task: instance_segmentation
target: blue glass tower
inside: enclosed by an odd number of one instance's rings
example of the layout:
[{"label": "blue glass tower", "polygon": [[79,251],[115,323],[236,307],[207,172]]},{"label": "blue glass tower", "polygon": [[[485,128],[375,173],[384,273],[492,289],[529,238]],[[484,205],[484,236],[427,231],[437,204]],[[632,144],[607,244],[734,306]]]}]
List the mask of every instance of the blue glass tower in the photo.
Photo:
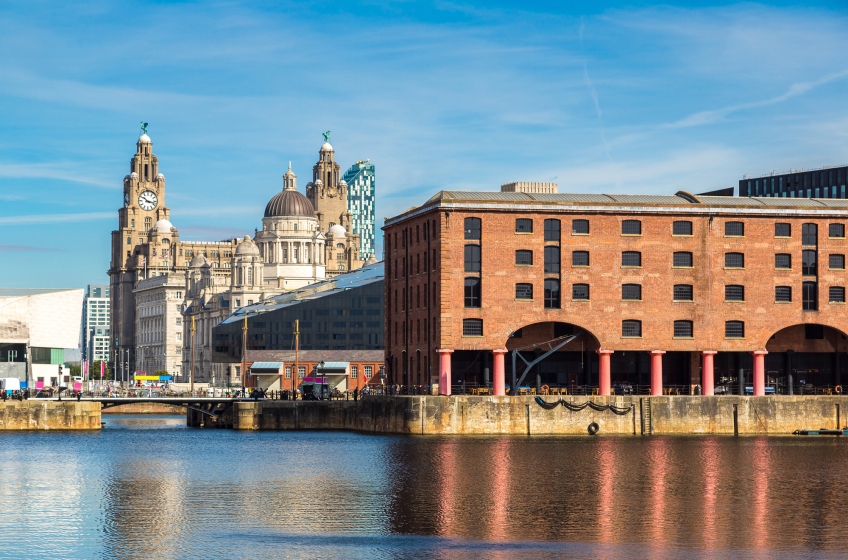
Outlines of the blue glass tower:
[{"label": "blue glass tower", "polygon": [[343,179],[348,185],[347,209],[352,217],[352,233],[360,235],[360,260],[367,260],[371,254],[375,254],[376,225],[375,214],[375,166],[368,160],[356,162],[344,175]]}]

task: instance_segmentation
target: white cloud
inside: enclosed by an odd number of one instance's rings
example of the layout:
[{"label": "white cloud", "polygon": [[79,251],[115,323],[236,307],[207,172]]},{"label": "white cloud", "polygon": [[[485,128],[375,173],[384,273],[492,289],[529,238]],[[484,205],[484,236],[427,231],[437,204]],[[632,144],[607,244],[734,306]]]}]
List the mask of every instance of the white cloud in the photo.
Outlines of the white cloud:
[{"label": "white cloud", "polygon": [[47,224],[101,220],[116,218],[116,212],[90,212],[86,213],[48,214],[13,216],[4,216],[0,217],[0,226],[9,225],[42,224]]}]

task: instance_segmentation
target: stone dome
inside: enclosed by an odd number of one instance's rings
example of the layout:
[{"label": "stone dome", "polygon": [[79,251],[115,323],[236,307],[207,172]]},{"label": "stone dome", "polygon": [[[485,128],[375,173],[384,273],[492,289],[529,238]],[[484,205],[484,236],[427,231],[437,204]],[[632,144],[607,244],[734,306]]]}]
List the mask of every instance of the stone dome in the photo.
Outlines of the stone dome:
[{"label": "stone dome", "polygon": [[173,227],[170,221],[166,219],[162,219],[155,223],[154,228],[161,233],[165,233],[170,234]]},{"label": "stone dome", "polygon": [[148,144],[152,143],[150,137],[146,134],[142,134],[139,138],[138,142],[142,144]]},{"label": "stone dome", "polygon": [[193,257],[189,265],[190,268],[198,268],[208,264],[207,259],[202,255],[198,254]]},{"label": "stone dome", "polygon": [[320,148],[320,152],[333,152],[334,150],[332,146],[329,142],[325,142]]},{"label": "stone dome", "polygon": [[312,204],[304,195],[297,191],[286,189],[274,196],[268,203],[265,210],[264,217],[314,217],[314,211]]},{"label": "stone dome", "polygon": [[235,253],[236,256],[260,256],[260,250],[249,236],[245,236],[236,248]]},{"label": "stone dome", "polygon": [[329,228],[329,233],[333,235],[335,239],[336,238],[346,238],[346,231],[344,227],[338,224],[335,224]]},{"label": "stone dome", "polygon": [[346,187],[348,186],[347,182],[343,179],[339,181],[338,186],[341,187]]},{"label": "stone dome", "polygon": [[164,179],[164,176],[161,172],[157,174],[157,179]]}]

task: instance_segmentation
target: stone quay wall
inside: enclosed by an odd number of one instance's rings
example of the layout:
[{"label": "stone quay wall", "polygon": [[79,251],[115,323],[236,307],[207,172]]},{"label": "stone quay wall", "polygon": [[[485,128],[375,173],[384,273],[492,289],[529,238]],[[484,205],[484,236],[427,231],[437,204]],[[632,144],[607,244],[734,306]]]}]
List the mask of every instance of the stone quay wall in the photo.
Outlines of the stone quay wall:
[{"label": "stone quay wall", "polygon": [[97,402],[87,402],[67,401],[9,400],[0,402],[0,431],[21,430],[99,430],[101,426],[101,405]]},{"label": "stone quay wall", "polygon": [[[411,396],[407,397],[367,397],[359,401],[310,402],[274,401],[239,402],[217,422],[190,410],[187,419],[189,426],[226,427],[243,430],[350,430],[375,433],[436,435],[586,435],[590,424],[598,423],[598,435],[698,435],[709,434],[732,435],[785,435],[799,429],[837,428],[846,424],[848,397],[808,396],[775,396],[753,397],[729,396],[644,396],[592,397],[568,396],[563,399],[576,406],[590,400],[597,405],[611,404],[621,409],[633,406],[626,414],[618,415],[608,410],[598,411],[588,407],[576,412],[561,406],[548,410],[537,404],[533,397]],[[556,398],[547,396],[546,401],[555,402]]]}]

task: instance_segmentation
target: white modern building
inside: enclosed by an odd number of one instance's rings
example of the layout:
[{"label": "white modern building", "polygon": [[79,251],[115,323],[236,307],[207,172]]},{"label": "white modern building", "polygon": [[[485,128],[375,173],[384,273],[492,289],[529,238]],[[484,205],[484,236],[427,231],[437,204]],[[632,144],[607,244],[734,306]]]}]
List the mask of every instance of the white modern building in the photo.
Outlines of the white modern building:
[{"label": "white modern building", "polygon": [[61,382],[69,382],[69,371],[62,370],[65,349],[77,349],[80,339],[80,331],[84,294],[84,289],[28,289],[0,288],[0,377],[16,377],[28,383],[30,387],[56,386]]}]

